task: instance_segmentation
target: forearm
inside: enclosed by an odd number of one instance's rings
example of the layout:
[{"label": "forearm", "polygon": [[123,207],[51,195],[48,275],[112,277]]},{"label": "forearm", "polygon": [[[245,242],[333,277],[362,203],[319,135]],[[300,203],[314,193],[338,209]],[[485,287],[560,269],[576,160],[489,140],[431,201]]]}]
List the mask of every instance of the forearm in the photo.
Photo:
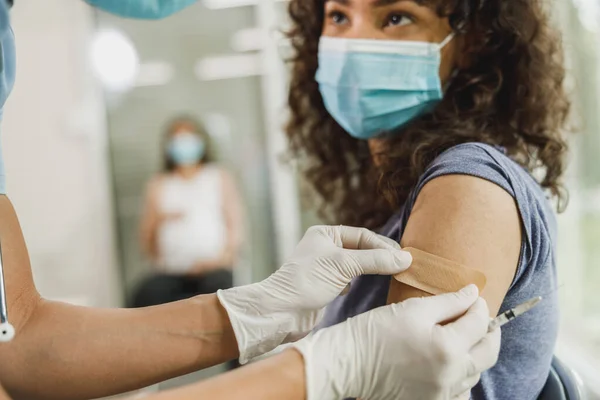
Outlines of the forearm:
[{"label": "forearm", "polygon": [[157,233],[158,227],[156,223],[152,221],[143,221],[140,231],[140,246],[144,255],[149,259],[155,262],[158,258]]},{"label": "forearm", "polygon": [[155,262],[158,258],[158,254],[157,235],[160,223],[160,220],[158,206],[158,198],[160,191],[160,182],[157,178],[150,182],[146,191],[146,195],[144,203],[144,207],[140,224],[139,235],[141,248],[144,254],[151,260]]},{"label": "forearm", "polygon": [[225,173],[224,175],[223,196],[224,200],[223,209],[226,224],[228,241],[227,246],[227,252],[235,259],[238,255],[244,239],[243,235],[244,231],[244,216],[241,197],[238,191],[235,183],[232,177]]},{"label": "forearm", "polygon": [[31,399],[77,399],[101,397],[132,390],[227,361],[238,356],[236,341],[225,311],[220,305],[215,295],[208,295],[172,304],[145,309],[123,310],[110,310],[83,308],[53,302],[41,302],[24,328],[15,338],[12,355],[3,351],[3,357],[10,366],[2,371],[3,383],[16,397]]},{"label": "forearm", "polygon": [[231,221],[227,228],[228,232],[227,248],[227,252],[232,255],[232,257],[236,258],[240,251],[243,241],[243,227],[241,223],[241,219],[236,221]]},{"label": "forearm", "polygon": [[206,381],[187,387],[146,397],[145,400],[184,400],[215,399],[226,400],[235,399],[278,400],[282,399],[291,400],[302,400],[306,398],[304,363],[302,356],[295,350],[289,350],[276,356]]},{"label": "forearm", "polygon": [[219,269],[226,268],[234,268],[238,260],[241,245],[237,238],[237,234],[232,227],[228,226],[227,229],[227,238],[222,251],[218,258],[209,262],[204,263],[209,270]]}]

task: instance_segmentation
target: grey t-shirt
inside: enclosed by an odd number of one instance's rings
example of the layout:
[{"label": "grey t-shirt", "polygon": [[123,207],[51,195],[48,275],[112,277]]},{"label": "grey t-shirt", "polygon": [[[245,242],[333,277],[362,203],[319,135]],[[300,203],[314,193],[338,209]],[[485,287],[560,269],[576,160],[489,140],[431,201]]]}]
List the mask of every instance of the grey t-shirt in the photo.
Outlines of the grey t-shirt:
[{"label": "grey t-shirt", "polygon": [[[505,155],[502,150],[480,143],[468,143],[455,146],[442,154],[428,167],[402,209],[393,217],[381,231],[384,235],[400,241],[418,194],[427,183],[438,177],[446,175],[469,175],[487,180],[501,187],[514,197],[520,213],[523,227],[523,233],[520,258],[515,278],[505,298],[501,308],[502,312],[540,295],[544,295],[544,300],[537,308],[503,328],[501,352],[498,364],[492,369],[484,373],[480,383],[473,390],[471,396],[473,400],[532,400],[537,398],[548,377],[558,330],[558,307],[555,249],[557,231],[555,215],[541,187],[528,172]],[[327,310],[325,319],[321,326],[330,326],[369,310],[386,304],[390,277],[364,276],[354,280],[348,295],[338,298]]]}]

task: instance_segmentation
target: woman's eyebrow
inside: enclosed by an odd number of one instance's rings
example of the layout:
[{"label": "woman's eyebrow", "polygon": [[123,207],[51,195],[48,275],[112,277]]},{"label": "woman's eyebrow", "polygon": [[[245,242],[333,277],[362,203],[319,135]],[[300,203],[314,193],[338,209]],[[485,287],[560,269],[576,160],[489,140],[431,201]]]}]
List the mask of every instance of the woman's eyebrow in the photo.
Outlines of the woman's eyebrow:
[{"label": "woman's eyebrow", "polygon": [[417,3],[420,1],[410,0],[377,0],[373,1],[373,6],[376,7],[383,7],[391,5],[398,3],[404,3],[408,2]]},{"label": "woman's eyebrow", "polygon": [[[374,0],[372,5],[375,7],[383,7],[398,3],[405,2],[421,3],[423,1],[415,0]],[[348,6],[349,5],[354,1],[352,0],[325,0],[325,3],[332,2],[338,3],[342,5]]]}]

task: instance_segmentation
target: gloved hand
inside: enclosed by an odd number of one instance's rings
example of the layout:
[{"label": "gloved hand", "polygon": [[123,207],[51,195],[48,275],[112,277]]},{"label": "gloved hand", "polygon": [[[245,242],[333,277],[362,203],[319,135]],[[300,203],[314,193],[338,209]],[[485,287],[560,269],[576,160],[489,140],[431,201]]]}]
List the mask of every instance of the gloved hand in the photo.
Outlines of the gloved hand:
[{"label": "gloved hand", "polygon": [[271,351],[281,344],[299,339],[313,329],[323,315],[324,308],[345,290],[353,278],[366,274],[376,274],[393,275],[406,270],[412,262],[412,256],[407,252],[401,251],[397,243],[365,229],[345,227],[329,227],[321,226],[310,229],[300,243],[289,261],[263,282],[251,285],[217,292],[218,298],[227,312],[233,327],[240,351],[240,362],[243,364],[255,357]]},{"label": "gloved hand", "polygon": [[[410,299],[402,303],[380,308],[364,314],[333,327],[321,330],[315,334],[297,343],[294,347],[301,352],[305,360],[308,400],[336,400],[355,396],[365,400],[440,400],[465,398],[465,393],[477,384],[482,372],[492,367],[497,361],[500,348],[500,329],[488,334],[489,314],[486,302],[478,297],[477,286],[470,286],[457,293],[428,298]],[[438,324],[458,318],[466,312],[463,317],[444,326]]]}]

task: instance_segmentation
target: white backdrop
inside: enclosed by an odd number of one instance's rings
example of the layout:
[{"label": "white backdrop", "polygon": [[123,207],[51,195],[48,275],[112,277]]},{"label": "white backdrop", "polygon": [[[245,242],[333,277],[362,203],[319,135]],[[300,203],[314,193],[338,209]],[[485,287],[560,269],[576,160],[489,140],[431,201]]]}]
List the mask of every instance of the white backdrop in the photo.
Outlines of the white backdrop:
[{"label": "white backdrop", "polygon": [[102,98],[90,74],[87,53],[88,42],[93,31],[92,10],[81,0],[19,0],[15,6],[12,15],[17,47],[17,80],[15,89],[6,106],[2,130],[2,139],[8,179],[8,193],[16,208],[22,224],[31,256],[36,282],[43,296],[81,304],[101,306],[119,305],[121,301],[121,288],[119,284],[113,239],[111,200],[107,172],[105,115]]}]

